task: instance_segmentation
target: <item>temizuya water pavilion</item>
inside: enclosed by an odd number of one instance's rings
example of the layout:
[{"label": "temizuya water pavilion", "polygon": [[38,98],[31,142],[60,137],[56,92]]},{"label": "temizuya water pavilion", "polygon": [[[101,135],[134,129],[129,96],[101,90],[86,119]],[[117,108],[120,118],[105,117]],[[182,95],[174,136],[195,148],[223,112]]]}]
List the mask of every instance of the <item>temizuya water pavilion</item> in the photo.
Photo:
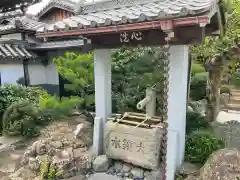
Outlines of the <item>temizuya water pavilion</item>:
[{"label": "temizuya water pavilion", "polygon": [[103,153],[103,135],[106,118],[112,115],[111,100],[111,64],[110,49],[125,46],[129,46],[134,47],[139,45],[146,46],[161,46],[169,43],[169,60],[166,66],[168,70],[168,80],[165,87],[166,91],[166,111],[165,120],[168,124],[166,167],[166,176],[167,180],[173,180],[175,171],[181,164],[184,158],[185,133],[186,117],[186,107],[188,87],[189,50],[188,45],[195,44],[200,44],[206,36],[210,36],[221,30],[222,24],[221,13],[218,0],[150,0],[146,1],[142,0],[97,0],[93,2],[89,0],[78,2],[78,12],[76,16],[49,24],[37,30],[36,37],[46,41],[51,41],[55,39],[72,37],[71,38],[87,37],[92,46],[94,52],[95,84],[95,92],[96,114],[94,126],[94,149],[97,154]]}]

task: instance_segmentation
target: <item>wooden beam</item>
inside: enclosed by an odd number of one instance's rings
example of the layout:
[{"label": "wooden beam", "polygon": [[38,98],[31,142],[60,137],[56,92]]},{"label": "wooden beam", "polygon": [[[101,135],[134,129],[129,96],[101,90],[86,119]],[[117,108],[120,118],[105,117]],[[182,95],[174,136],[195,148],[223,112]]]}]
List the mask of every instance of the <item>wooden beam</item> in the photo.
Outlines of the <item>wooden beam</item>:
[{"label": "wooden beam", "polygon": [[[133,47],[140,46],[160,46],[166,44],[165,37],[167,36],[165,32],[164,32],[160,29],[153,29],[151,30],[140,31],[122,32],[118,32],[110,34],[106,34],[87,36],[91,41],[92,47],[97,49],[104,48],[118,48],[124,46],[129,46]],[[202,42],[204,34],[202,33],[202,29],[198,26],[193,26],[187,27],[181,26],[183,27],[178,27],[174,29],[175,38],[170,41],[170,44],[174,45],[193,44],[198,44]]]}]

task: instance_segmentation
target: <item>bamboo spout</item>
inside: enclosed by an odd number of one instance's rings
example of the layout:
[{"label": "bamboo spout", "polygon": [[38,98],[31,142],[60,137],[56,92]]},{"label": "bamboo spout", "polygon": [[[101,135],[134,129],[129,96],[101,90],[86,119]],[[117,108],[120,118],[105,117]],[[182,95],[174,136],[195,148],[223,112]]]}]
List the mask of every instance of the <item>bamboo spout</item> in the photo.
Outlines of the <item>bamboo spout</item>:
[{"label": "bamboo spout", "polygon": [[151,117],[154,116],[155,116],[156,110],[156,93],[155,89],[151,88],[147,88],[146,91],[146,97],[137,104],[137,109],[141,110],[145,108],[143,107],[146,107],[146,114]]}]

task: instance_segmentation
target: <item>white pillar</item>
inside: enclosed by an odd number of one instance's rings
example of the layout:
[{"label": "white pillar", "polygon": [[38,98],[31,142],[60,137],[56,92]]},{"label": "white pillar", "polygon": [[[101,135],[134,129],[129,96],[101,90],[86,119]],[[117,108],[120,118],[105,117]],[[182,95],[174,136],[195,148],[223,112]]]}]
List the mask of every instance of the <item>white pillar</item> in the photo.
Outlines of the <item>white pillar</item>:
[{"label": "white pillar", "polygon": [[186,120],[186,112],[187,94],[188,86],[187,88],[188,67],[189,63],[188,60],[188,56],[189,50],[188,46],[182,45],[174,45],[176,46],[171,46],[169,51],[170,55],[169,59],[170,61],[169,68],[170,66],[169,75],[169,80],[168,103],[168,132],[167,155],[167,180],[174,180],[174,173],[181,165],[184,159],[185,140]]},{"label": "white pillar", "polygon": [[111,54],[110,49],[96,49],[98,50],[94,50],[94,67],[95,89],[95,108],[96,116],[94,122],[94,132],[93,145],[93,149],[94,153],[98,154],[102,154],[103,152],[103,138],[104,128],[105,122],[107,117],[111,116],[112,112],[112,108],[111,87]]}]

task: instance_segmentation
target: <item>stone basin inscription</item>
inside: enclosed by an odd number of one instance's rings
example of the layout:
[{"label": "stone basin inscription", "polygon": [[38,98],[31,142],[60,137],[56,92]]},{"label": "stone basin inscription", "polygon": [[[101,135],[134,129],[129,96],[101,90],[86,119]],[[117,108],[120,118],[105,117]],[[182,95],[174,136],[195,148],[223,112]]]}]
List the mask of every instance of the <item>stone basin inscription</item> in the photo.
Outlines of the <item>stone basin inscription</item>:
[{"label": "stone basin inscription", "polygon": [[161,144],[163,133],[162,129],[156,128],[152,129],[138,128],[122,124],[117,124],[113,122],[107,122],[105,130],[105,152],[108,157],[114,159],[122,160],[129,163],[149,169],[156,169],[159,167],[161,151]]}]

